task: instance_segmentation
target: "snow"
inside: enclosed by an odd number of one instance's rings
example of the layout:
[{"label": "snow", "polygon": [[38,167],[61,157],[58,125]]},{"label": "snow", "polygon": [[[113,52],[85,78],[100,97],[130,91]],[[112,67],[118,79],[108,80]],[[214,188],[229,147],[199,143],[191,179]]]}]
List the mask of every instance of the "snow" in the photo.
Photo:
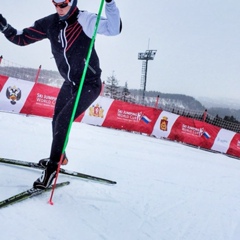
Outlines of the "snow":
[{"label": "snow", "polygon": [[[67,152],[70,162],[65,168],[117,181],[117,185],[109,185],[97,183],[63,175],[59,175],[58,182],[70,180],[70,185],[55,190],[53,198],[54,205],[47,204],[50,197],[49,192],[5,208],[0,209],[1,228],[1,239],[16,240],[64,240],[68,239],[75,240],[175,240],[240,240],[240,195],[239,184],[240,162],[221,154],[213,153],[190,147],[174,142],[154,138],[138,134],[88,125],[81,123],[74,123],[71,131]],[[51,140],[51,119],[39,117],[28,116],[0,112],[0,132],[1,138],[0,157],[10,158],[36,162],[40,159],[49,156]],[[35,169],[13,166],[0,163],[0,201],[31,187],[34,180],[40,176],[41,172]]]}]

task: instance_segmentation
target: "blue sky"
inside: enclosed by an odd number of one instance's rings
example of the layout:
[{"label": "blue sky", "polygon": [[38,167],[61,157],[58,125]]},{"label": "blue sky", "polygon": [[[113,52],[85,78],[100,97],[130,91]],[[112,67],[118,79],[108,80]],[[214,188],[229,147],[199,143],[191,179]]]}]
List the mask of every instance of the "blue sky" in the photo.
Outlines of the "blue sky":
[{"label": "blue sky", "polygon": [[[240,21],[239,14],[240,0],[230,0],[226,1],[214,0],[160,0],[144,1],[140,0],[124,1],[117,0],[123,23],[123,30],[120,36],[113,37],[97,36],[96,48],[100,58],[103,72],[101,80],[105,80],[114,73],[122,86],[127,82],[129,88],[140,88],[141,78],[142,62],[138,60],[138,53],[151,49],[158,50],[154,61],[149,61],[147,81],[147,90],[154,90],[166,93],[176,93],[189,95],[195,97],[206,97],[222,99],[227,98],[239,100],[240,78]],[[41,64],[43,69],[57,70],[50,50],[50,46],[47,40],[25,47],[14,46],[1,35],[0,40],[0,53],[4,58],[21,65],[28,67],[37,67]],[[21,1],[7,0],[1,7],[1,12],[12,26],[18,29],[32,25],[34,21],[56,11],[51,1],[29,0]],[[100,0],[78,0],[78,8],[92,12],[98,12]]]}]

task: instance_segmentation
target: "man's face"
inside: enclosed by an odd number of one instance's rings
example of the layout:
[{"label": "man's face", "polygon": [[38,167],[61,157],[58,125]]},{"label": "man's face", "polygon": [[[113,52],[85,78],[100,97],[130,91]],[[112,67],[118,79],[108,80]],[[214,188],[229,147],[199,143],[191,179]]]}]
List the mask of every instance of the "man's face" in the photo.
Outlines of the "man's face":
[{"label": "man's face", "polygon": [[72,6],[68,6],[64,8],[62,8],[56,7],[56,10],[60,17],[61,17],[67,14],[71,7]]},{"label": "man's face", "polygon": [[57,1],[56,2],[53,0],[53,4],[55,5],[56,10],[60,17],[62,17],[67,14],[71,7],[71,6],[68,5],[68,2],[70,1],[66,0],[61,2]]}]

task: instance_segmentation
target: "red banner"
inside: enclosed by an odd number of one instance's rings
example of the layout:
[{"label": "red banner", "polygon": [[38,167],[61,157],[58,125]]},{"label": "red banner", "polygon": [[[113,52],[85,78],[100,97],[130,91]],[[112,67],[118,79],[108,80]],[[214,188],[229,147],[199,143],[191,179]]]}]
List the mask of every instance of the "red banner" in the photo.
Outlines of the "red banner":
[{"label": "red banner", "polygon": [[48,117],[52,117],[53,115],[56,99],[59,92],[59,88],[48,86],[44,84],[36,83],[32,89],[26,101],[26,102],[21,110],[21,113],[36,115]]},{"label": "red banner", "polygon": [[2,91],[3,87],[7,81],[8,79],[8,77],[6,76],[0,75],[0,93]]},{"label": "red banner", "polygon": [[236,133],[232,139],[232,140],[228,149],[226,153],[230,155],[236,156],[240,157],[240,133]]},{"label": "red banner", "polygon": [[172,128],[172,130],[168,138],[174,140],[198,146],[209,149],[211,149],[211,148],[218,133],[220,129],[220,128],[211,125],[204,122],[198,121],[194,119],[179,116],[175,122]]},{"label": "red banner", "polygon": [[[132,104],[103,97],[100,96],[82,115],[78,117],[76,121],[78,121],[90,124],[118,129],[122,129],[127,131],[144,133],[159,138],[166,138],[177,141],[224,153],[238,157],[240,157],[240,134],[208,124],[208,123],[185,117],[158,109],[139,105]],[[19,113],[29,114],[47,117],[52,117],[53,115],[56,99],[59,92],[59,88],[53,87],[47,85],[11,78],[4,76],[0,76],[0,111],[5,111]]]},{"label": "red banner", "polygon": [[161,111],[154,108],[146,107],[139,105],[135,105],[120,101],[115,100],[110,107],[108,111],[108,114],[105,120],[102,125],[102,126],[114,128],[119,129],[123,129],[129,131],[133,131],[145,133],[150,135],[151,134],[156,121]]}]

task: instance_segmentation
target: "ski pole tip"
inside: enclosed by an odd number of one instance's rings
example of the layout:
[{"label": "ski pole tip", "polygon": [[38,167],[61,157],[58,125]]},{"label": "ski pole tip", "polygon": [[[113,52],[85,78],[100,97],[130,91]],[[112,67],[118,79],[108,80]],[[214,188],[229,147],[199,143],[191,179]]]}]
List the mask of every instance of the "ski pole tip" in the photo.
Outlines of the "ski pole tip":
[{"label": "ski pole tip", "polygon": [[55,205],[54,204],[52,200],[50,200],[47,202],[51,205]]}]

